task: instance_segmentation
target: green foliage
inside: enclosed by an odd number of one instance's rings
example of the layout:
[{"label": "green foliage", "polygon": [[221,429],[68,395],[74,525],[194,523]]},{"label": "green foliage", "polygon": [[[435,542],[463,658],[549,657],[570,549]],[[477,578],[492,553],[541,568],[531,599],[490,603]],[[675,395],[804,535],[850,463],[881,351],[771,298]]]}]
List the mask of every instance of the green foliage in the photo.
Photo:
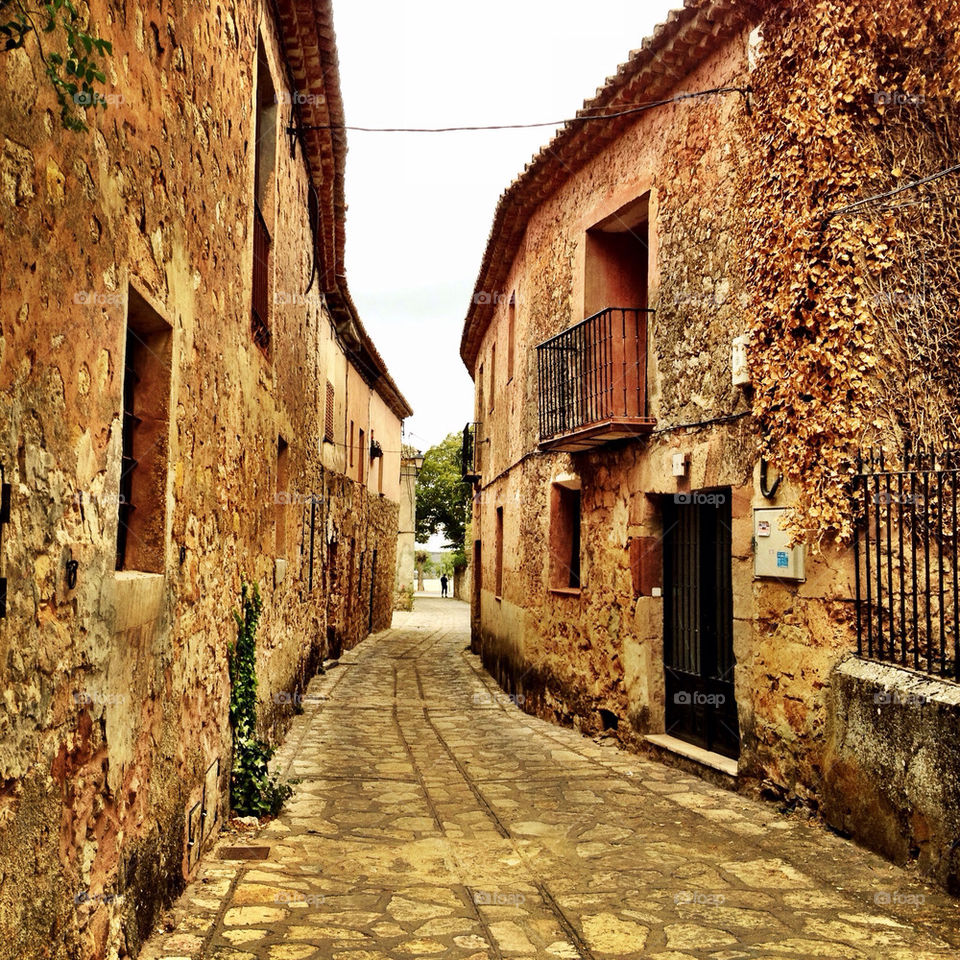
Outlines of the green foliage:
[{"label": "green foliage", "polygon": [[462,552],[470,508],[469,489],[462,481],[461,452],[462,435],[457,431],[448,435],[441,443],[430,448],[424,455],[423,465],[417,477],[416,538],[418,542],[426,542],[432,534],[442,531],[448,542],[446,546]]},{"label": "green foliage", "polygon": [[[107,82],[101,66],[101,59],[112,54],[112,44],[88,31],[93,28],[83,25],[78,11],[71,0],[47,0],[37,9],[29,9],[23,0],[0,0],[0,47],[5,51],[24,47],[28,36],[34,33],[47,78],[54,89],[61,111],[61,122],[64,128],[78,133],[86,130],[85,107],[106,107],[106,100],[94,85]],[[65,53],[44,51],[42,35],[60,35],[65,41]]]},{"label": "green foliage", "polygon": [[231,691],[229,714],[233,730],[234,758],[231,774],[231,806],[238,815],[276,816],[285,801],[293,792],[291,786],[279,783],[279,775],[269,776],[268,762],[274,751],[256,737],[257,678],[256,673],[256,632],[262,609],[262,601],[257,584],[244,584],[242,590],[241,611],[233,611],[238,633],[236,644],[230,646],[229,668]]}]

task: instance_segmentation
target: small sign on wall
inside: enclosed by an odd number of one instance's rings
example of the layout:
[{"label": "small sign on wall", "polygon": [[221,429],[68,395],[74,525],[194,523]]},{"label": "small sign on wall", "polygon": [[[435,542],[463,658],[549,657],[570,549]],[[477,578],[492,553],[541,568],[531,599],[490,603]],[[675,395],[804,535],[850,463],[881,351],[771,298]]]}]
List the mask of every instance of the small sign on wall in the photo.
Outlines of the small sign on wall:
[{"label": "small sign on wall", "polygon": [[782,522],[790,508],[754,508],[754,525],[755,577],[800,581],[805,580],[805,547],[801,544],[791,545],[789,536],[782,528]]}]

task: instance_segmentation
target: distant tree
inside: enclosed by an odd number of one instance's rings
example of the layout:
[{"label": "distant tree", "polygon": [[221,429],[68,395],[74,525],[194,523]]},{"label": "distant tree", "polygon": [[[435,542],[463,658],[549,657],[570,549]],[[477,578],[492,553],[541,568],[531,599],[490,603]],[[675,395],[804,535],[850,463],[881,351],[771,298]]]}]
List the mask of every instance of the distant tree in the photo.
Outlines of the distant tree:
[{"label": "distant tree", "polygon": [[424,550],[417,550],[415,553],[415,561],[418,583],[418,590],[423,591],[424,587],[423,583],[425,574],[428,568],[431,564],[428,552]]},{"label": "distant tree", "polygon": [[427,450],[417,480],[416,539],[419,543],[426,543],[431,535],[442,532],[447,541],[446,546],[461,555],[464,550],[466,528],[469,518],[470,502],[469,491],[462,480],[461,459],[461,433],[450,433],[441,443]]}]

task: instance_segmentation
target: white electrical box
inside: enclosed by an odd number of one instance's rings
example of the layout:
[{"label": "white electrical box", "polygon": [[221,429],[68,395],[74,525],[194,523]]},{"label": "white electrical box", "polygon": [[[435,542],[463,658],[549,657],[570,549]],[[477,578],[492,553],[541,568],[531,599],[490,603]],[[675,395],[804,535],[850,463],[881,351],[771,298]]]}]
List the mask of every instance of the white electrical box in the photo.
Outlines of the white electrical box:
[{"label": "white electrical box", "polygon": [[747,352],[750,335],[744,335],[733,338],[731,360],[732,386],[747,386],[751,384]]},{"label": "white electrical box", "polygon": [[681,477],[685,476],[686,470],[686,458],[684,453],[680,452],[672,453],[672,475],[675,477]]},{"label": "white electrical box", "polygon": [[805,580],[805,550],[802,544],[790,545],[790,536],[781,528],[781,521],[790,508],[755,508],[754,513],[754,523],[755,577],[799,581]]}]

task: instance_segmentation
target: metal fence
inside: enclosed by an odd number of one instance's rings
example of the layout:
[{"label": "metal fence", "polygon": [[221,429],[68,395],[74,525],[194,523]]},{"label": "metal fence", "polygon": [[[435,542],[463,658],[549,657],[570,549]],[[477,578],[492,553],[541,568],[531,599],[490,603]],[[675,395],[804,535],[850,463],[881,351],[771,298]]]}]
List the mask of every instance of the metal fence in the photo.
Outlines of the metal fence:
[{"label": "metal fence", "polygon": [[480,422],[471,422],[464,426],[461,450],[461,464],[463,481],[474,482],[481,476],[479,438]]},{"label": "metal fence", "polygon": [[939,453],[929,447],[917,446],[889,459],[883,451],[859,454],[854,482],[855,507],[859,523],[855,541],[857,630],[858,652],[863,657],[894,663],[935,675],[960,680],[960,589],[958,563],[958,475],[960,471],[960,454],[952,448]]},{"label": "metal fence", "polygon": [[611,307],[601,311],[538,345],[539,428],[541,440],[614,418],[645,418],[647,414],[646,363],[647,309]]}]

